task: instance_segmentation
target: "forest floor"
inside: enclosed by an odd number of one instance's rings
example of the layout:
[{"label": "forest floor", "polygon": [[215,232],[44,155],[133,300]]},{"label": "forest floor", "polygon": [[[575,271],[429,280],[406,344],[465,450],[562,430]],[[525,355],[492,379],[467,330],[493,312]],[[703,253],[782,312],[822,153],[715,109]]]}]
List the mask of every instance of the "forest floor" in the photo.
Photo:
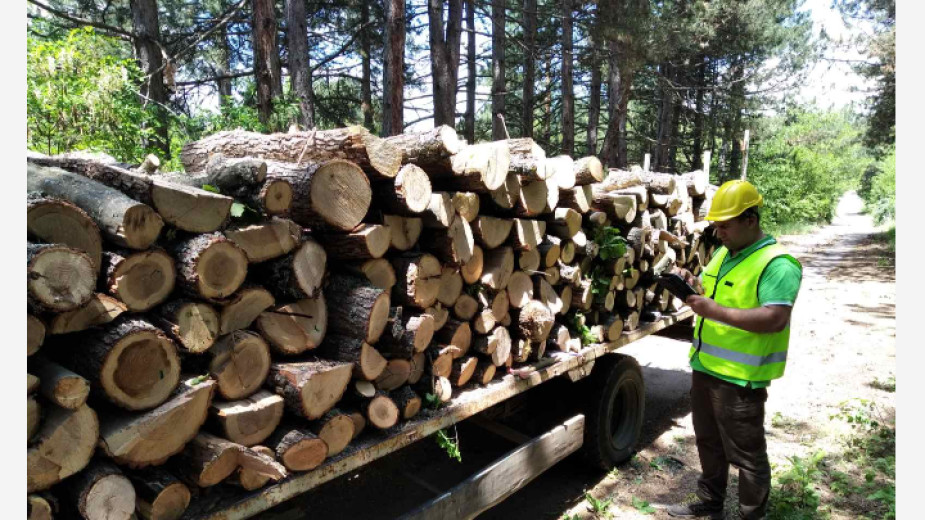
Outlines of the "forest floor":
[{"label": "forest floor", "polygon": [[[844,196],[834,222],[809,234],[778,237],[804,265],[803,283],[792,317],[791,345],[786,376],[770,386],[765,425],[774,480],[771,520],[783,518],[888,518],[895,463],[890,427],[895,417],[895,270],[893,257],[854,193]],[[579,453],[566,458],[500,504],[480,515],[479,519],[544,519],[669,518],[664,506],[693,497],[700,468],[690,414],[690,370],[687,360],[691,327],[676,326],[620,349],[636,358],[642,367],[646,388],[646,415],[637,456],[609,472],[589,468]],[[465,421],[447,431],[458,440],[462,461],[451,460],[436,442],[423,440],[260,515],[273,520],[338,517],[377,519],[394,518],[435,497],[513,448],[514,444]],[[529,391],[520,411],[504,422],[523,432],[534,436],[576,412],[572,383],[555,380]],[[726,518],[737,518],[737,470],[731,470]],[[554,404],[565,403],[557,413]]]}]

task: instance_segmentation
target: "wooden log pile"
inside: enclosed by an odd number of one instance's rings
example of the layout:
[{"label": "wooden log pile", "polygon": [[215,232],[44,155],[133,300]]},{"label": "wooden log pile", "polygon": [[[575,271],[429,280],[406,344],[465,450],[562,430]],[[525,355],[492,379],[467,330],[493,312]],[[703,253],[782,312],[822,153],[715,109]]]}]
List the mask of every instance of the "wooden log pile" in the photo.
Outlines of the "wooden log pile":
[{"label": "wooden log pile", "polygon": [[252,490],[314,467],[349,447],[356,436],[390,429],[465,390],[503,377],[514,364],[536,361],[555,351],[577,351],[589,343],[605,342],[683,304],[654,283],[658,274],[677,264],[699,273],[716,245],[702,217],[711,189],[703,172],[673,174],[608,170],[595,158],[548,157],[530,138],[466,145],[450,127],[382,139],[355,128],[267,135],[226,131],[187,145],[180,157],[187,171],[170,173],[89,158],[28,157],[28,490],[30,507],[67,512],[87,518],[178,518],[201,488],[219,485]]}]

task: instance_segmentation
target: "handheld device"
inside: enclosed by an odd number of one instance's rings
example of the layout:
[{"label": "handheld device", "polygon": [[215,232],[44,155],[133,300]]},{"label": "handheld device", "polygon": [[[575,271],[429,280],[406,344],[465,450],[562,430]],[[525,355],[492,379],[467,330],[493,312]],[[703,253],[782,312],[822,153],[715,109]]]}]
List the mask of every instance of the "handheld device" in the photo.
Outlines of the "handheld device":
[{"label": "handheld device", "polygon": [[682,277],[677,274],[671,273],[667,273],[660,276],[657,283],[662,287],[668,290],[675,296],[685,301],[688,296],[699,293],[685,281]]}]

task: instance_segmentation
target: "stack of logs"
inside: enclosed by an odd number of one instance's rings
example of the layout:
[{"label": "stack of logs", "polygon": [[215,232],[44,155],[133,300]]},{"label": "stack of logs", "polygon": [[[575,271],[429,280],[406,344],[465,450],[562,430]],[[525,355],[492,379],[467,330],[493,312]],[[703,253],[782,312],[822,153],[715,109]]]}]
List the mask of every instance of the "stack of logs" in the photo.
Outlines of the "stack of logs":
[{"label": "stack of logs", "polygon": [[[655,286],[655,275],[675,264],[698,272],[714,251],[702,217],[709,204],[707,176],[702,171],[679,175],[604,169],[597,158],[548,157],[530,138],[466,145],[450,127],[381,139],[356,126],[344,129],[264,135],[241,131],[223,132],[186,145],[181,155],[185,173],[158,173],[156,159],[133,167],[100,155],[28,156],[28,486],[30,518],[79,515],[85,518],[178,518],[202,489],[221,484],[252,490],[317,466],[346,449],[364,429],[385,430],[428,410],[425,401],[448,401],[458,388],[490,384],[515,364],[544,358],[547,350],[577,351],[590,342],[605,342],[683,304]],[[618,257],[602,237],[625,236],[625,253]]]}]

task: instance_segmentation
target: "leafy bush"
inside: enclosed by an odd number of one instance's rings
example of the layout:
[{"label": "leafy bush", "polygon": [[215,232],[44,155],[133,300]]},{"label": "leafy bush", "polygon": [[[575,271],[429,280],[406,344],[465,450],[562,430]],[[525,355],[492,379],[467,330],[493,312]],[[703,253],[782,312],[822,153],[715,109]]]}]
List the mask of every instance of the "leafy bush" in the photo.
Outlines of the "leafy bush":
[{"label": "leafy bush", "polygon": [[832,218],[839,198],[847,190],[856,187],[866,168],[872,161],[862,143],[863,126],[855,116],[846,111],[825,113],[796,109],[784,115],[766,119],[756,133],[756,142],[750,156],[748,178],[764,197],[763,221],[771,227],[793,224],[806,224],[827,222]]},{"label": "leafy bush", "polygon": [[892,148],[877,164],[874,169],[874,173],[870,180],[869,191],[862,194],[865,200],[867,210],[878,224],[895,220],[895,197],[896,193],[895,148]]}]

